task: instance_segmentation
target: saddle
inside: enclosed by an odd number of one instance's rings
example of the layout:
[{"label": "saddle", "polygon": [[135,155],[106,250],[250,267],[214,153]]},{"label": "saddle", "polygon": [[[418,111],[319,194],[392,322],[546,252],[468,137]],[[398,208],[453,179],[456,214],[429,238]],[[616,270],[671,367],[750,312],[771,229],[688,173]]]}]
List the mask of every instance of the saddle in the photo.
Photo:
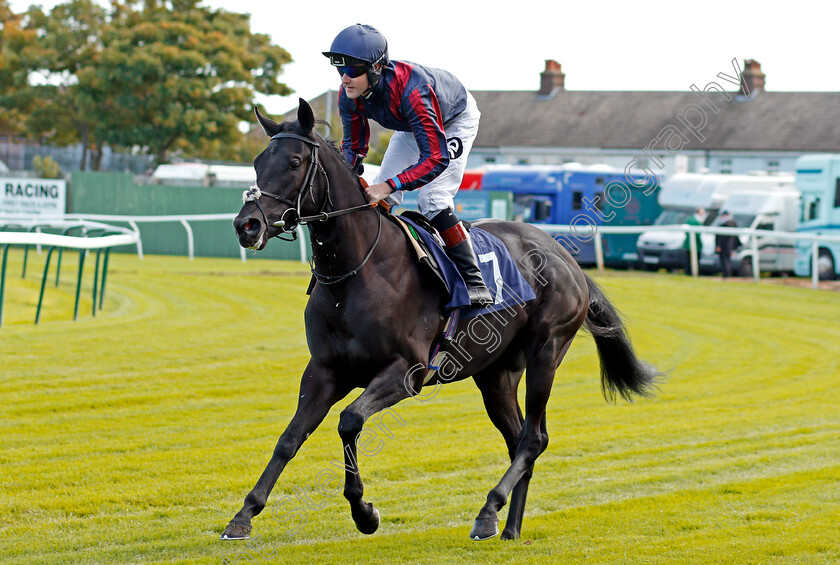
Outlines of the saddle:
[{"label": "saddle", "polygon": [[[452,289],[443,271],[440,263],[435,257],[426,239],[433,238],[442,249],[443,243],[437,231],[431,224],[428,219],[419,212],[407,210],[397,216],[389,213],[385,216],[398,225],[404,233],[419,262],[426,267],[440,285],[442,292],[449,296]],[[426,238],[421,237],[417,230],[418,227],[423,229],[428,234]]]}]

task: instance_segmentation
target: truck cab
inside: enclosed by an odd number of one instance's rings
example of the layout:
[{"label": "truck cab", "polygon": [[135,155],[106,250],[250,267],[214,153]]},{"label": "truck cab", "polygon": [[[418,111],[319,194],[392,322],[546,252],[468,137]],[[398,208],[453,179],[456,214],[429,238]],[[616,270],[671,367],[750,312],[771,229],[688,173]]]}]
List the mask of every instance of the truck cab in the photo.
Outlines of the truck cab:
[{"label": "truck cab", "polygon": [[[605,165],[585,165],[577,163],[568,163],[561,165],[500,165],[486,168],[480,190],[509,192],[513,198],[511,219],[546,226],[546,230],[582,265],[590,266],[596,263],[594,244],[595,232],[600,225],[650,225],[661,210],[656,200],[656,187],[642,181],[640,177],[633,177],[629,184],[622,169]],[[616,266],[624,266],[637,263],[636,234],[603,234],[604,262]],[[573,232],[552,230],[550,225],[570,225]]]},{"label": "truck cab", "polygon": [[[798,158],[796,166],[796,186],[801,192],[801,201],[798,231],[804,233],[840,236],[840,155],[825,154],[823,155],[809,155]],[[840,242],[819,242],[818,251],[818,259],[819,278],[823,280],[832,280],[840,276]],[[813,247],[810,241],[802,240],[796,242],[795,251],[794,273],[800,276],[810,276],[813,256]]]},{"label": "truck cab", "polygon": [[575,233],[546,229],[581,264],[595,264],[592,228],[602,223],[596,207],[602,200],[606,176],[597,169],[575,164],[560,165],[503,165],[486,168],[482,181],[481,191],[510,192],[512,197],[512,210],[511,219],[538,225],[575,225],[579,230]]}]

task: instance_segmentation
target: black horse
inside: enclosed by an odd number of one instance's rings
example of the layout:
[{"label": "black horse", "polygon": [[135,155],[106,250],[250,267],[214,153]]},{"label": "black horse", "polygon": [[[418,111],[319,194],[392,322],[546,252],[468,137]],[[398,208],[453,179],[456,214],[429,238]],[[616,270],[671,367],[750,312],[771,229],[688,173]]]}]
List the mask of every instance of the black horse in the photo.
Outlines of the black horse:
[{"label": "black horse", "polygon": [[[607,399],[651,394],[660,372],[637,358],[616,310],[561,245],[540,229],[524,223],[489,220],[480,222],[480,228],[498,237],[509,250],[537,298],[479,317],[499,335],[494,347],[467,338],[468,321],[459,323],[457,340],[450,342],[455,370],[423,383],[431,348],[441,333],[447,317],[442,315],[439,285],[413,255],[407,237],[382,208],[368,203],[358,178],[349,168],[334,145],[313,131],[315,120],[310,106],[301,98],[296,121],[277,123],[254,111],[270,142],[254,162],[258,183],[245,194],[245,203],[233,223],[242,247],[263,249],[270,238],[292,232],[301,223],[307,224],[311,239],[315,283],[305,310],[306,337],[312,357],[302,375],[297,411],[276,445],[269,464],[220,538],[244,539],[249,536],[252,518],[263,510],[280,473],[335,403],[357,388],[364,390],[340,415],[338,431],[344,446],[346,471],[344,492],[358,530],[369,535],[379,527],[379,512],[363,498],[363,486],[357,467],[357,439],[369,417],[431,386],[472,377],[480,391],[490,419],[503,436],[512,463],[498,484],[490,491],[469,535],[473,539],[487,539],[499,533],[497,514],[511,496],[509,515],[501,537],[514,540],[520,533],[528,487],[535,460],[548,446],[545,413],[555,374],[577,331],[584,323],[595,339],[601,362],[602,391]],[[517,389],[524,371],[526,387],[524,419],[517,398]]]}]

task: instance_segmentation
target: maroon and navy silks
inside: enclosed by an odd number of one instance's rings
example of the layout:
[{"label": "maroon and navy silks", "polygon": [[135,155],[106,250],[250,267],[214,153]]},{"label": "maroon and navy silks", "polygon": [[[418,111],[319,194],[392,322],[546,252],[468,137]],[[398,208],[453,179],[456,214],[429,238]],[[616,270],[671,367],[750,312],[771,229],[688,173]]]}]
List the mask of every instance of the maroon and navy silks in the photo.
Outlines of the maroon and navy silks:
[{"label": "maroon and navy silks", "polygon": [[342,89],[339,94],[339,112],[343,121],[344,133],[341,149],[348,163],[355,164],[358,158],[367,155],[370,133],[368,120],[371,119],[388,129],[413,133],[420,153],[419,162],[387,181],[395,190],[413,190],[430,182],[440,174],[449,164],[445,124],[463,112],[467,105],[467,91],[457,78],[449,72],[402,61],[392,61],[382,69],[382,76],[368,96],[349,100]]}]

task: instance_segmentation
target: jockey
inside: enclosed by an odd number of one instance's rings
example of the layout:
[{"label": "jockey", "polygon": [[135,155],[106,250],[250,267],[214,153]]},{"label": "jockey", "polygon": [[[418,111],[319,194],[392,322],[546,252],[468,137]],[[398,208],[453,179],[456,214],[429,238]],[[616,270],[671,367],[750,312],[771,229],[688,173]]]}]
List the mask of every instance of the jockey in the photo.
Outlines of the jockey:
[{"label": "jockey", "polygon": [[464,279],[473,305],[492,304],[492,297],[483,280],[468,231],[454,213],[454,197],[460,187],[468,155],[478,131],[480,113],[472,96],[456,77],[446,71],[389,59],[386,38],[370,25],[356,24],[341,31],[333,41],[329,51],[323,53],[340,74],[339,111],[343,126],[342,153],[355,172],[361,175],[369,144],[369,118],[389,129],[395,130],[373,183],[364,190],[372,203],[386,198],[391,205],[399,205],[406,190],[418,190],[418,206],[421,212],[441,234],[448,254]]}]

